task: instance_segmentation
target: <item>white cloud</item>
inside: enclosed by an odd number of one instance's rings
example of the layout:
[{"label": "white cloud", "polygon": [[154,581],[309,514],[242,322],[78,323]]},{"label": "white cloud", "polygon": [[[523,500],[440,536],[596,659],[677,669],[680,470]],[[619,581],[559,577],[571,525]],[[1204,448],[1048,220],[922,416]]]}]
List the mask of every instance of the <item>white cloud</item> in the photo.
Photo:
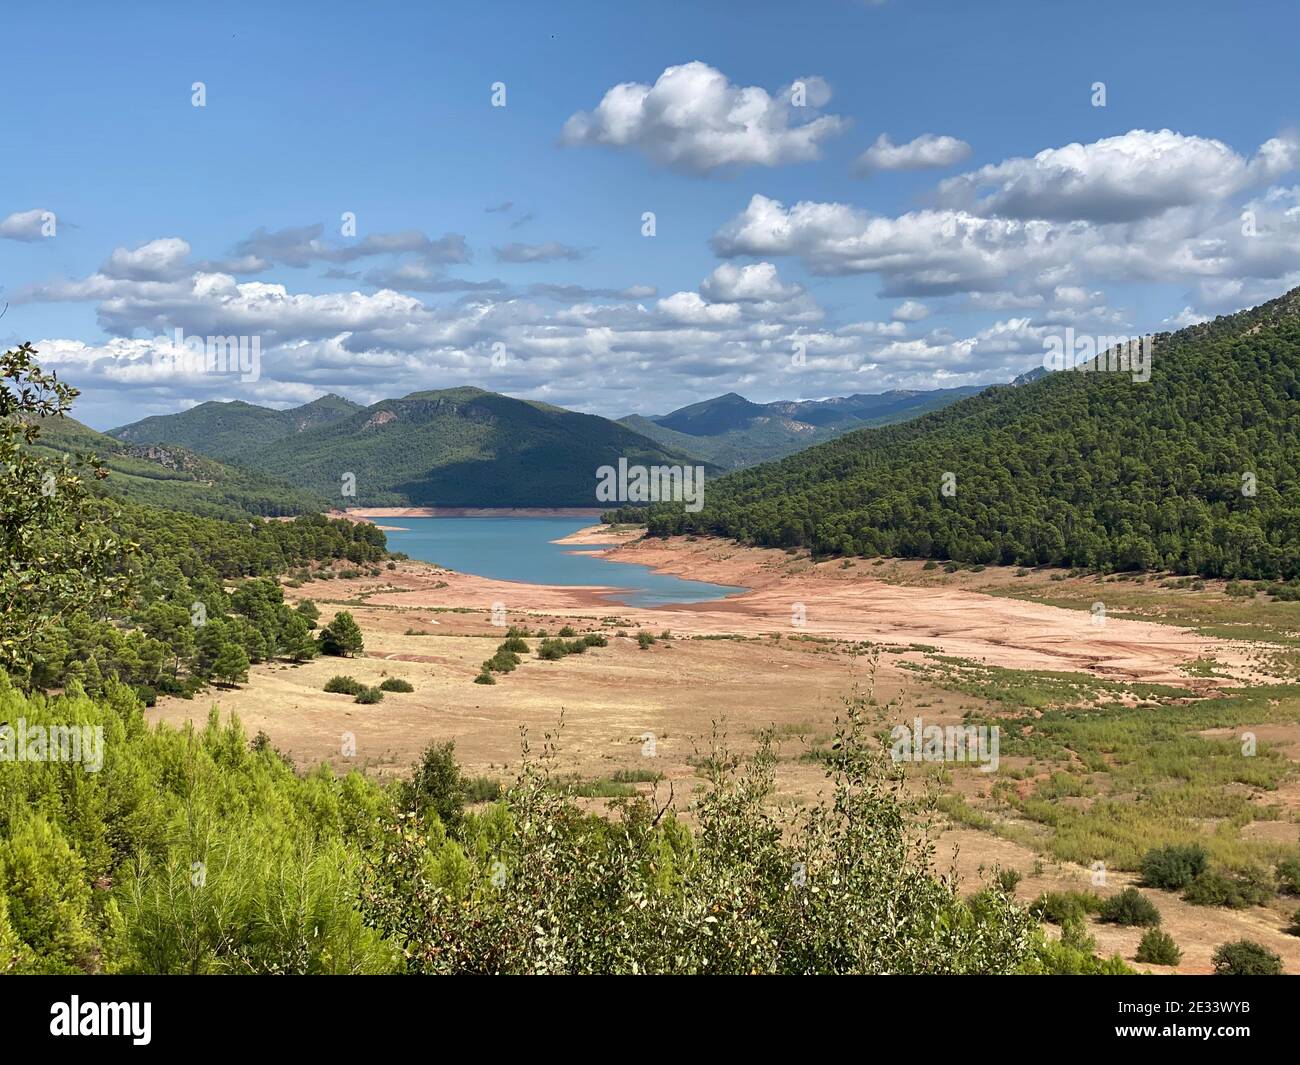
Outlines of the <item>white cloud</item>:
[{"label": "white cloud", "polygon": [[1155,216],[1173,207],[1220,201],[1249,187],[1273,181],[1295,168],[1300,155],[1300,144],[1292,137],[1272,139],[1261,146],[1252,160],[1245,159],[1221,141],[1162,130],[1154,132],[1140,129],[1087,144],[1074,143],[1041,151],[1031,158],[1013,158],[941,182],[940,193],[943,204],[984,215],[1055,220],[1084,220],[1099,223],[1128,222]]},{"label": "white cloud", "polygon": [[44,227],[47,220],[53,217],[53,212],[38,208],[26,211],[12,213],[0,221],[0,238],[26,242],[32,242],[45,236]]},{"label": "white cloud", "polygon": [[189,270],[188,263],[191,247],[185,240],[177,237],[167,237],[150,241],[134,249],[116,248],[99,271],[109,278],[137,281],[167,281],[179,279]]},{"label": "white cloud", "polygon": [[879,171],[891,171],[942,168],[954,165],[970,157],[971,147],[967,142],[950,136],[926,133],[902,145],[894,145],[887,134],[881,134],[872,146],[862,153],[856,161],[857,172],[864,175]]},{"label": "white cloud", "polygon": [[766,301],[782,302],[792,299],[802,293],[802,288],[796,284],[786,285],[782,283],[775,266],[770,263],[762,262],[739,267],[730,263],[722,263],[701,283],[700,292],[705,298],[717,302]]},{"label": "white cloud", "polygon": [[504,263],[524,263],[551,262],[564,260],[575,261],[586,257],[588,250],[575,247],[555,241],[536,244],[513,243],[493,249],[497,260]]},{"label": "white cloud", "polygon": [[[699,60],[666,68],[653,85],[628,82],[611,87],[593,112],[577,112],[564,123],[561,141],[568,146],[599,145],[636,148],[657,164],[699,173],[731,165],[774,166],[819,158],[821,142],[848,127],[845,119],[815,112],[830,100],[830,88],[822,77],[804,77],[772,95],[762,88],[733,86],[722,73]],[[793,99],[797,86],[801,86],[805,106],[794,106]]]},{"label": "white cloud", "polygon": [[891,315],[895,321],[904,322],[914,322],[922,320],[930,314],[929,308],[923,303],[912,300],[907,300],[895,307]]}]

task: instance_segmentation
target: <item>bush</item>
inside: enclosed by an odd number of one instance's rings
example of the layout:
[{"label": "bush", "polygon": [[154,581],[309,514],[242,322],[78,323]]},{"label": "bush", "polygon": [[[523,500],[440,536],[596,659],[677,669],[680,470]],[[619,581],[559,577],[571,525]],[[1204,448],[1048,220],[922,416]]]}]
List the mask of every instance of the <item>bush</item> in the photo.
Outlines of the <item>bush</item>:
[{"label": "bush", "polygon": [[330,693],[336,693],[356,696],[365,686],[350,676],[336,675],[326,682],[323,691]]},{"label": "bush", "polygon": [[1290,927],[1286,930],[1293,935],[1300,936],[1300,909],[1297,909],[1292,915]]},{"label": "bush", "polygon": [[390,677],[383,680],[379,686],[380,691],[389,692],[409,693],[415,690],[413,686],[407,681],[401,678],[394,677]]},{"label": "bush", "polygon": [[1031,914],[1039,920],[1044,920],[1063,926],[1072,920],[1083,921],[1090,913],[1099,913],[1104,902],[1099,895],[1090,892],[1066,891],[1044,893],[1030,907]]},{"label": "bush", "polygon": [[1242,976],[1265,975],[1283,975],[1281,957],[1261,945],[1248,940],[1243,939],[1238,941],[1221,945],[1214,953],[1212,957],[1215,975],[1237,975]]},{"label": "bush", "polygon": [[351,614],[345,611],[337,613],[331,622],[322,632],[319,639],[321,652],[326,655],[337,656],[349,656],[361,653],[364,649],[362,634]]},{"label": "bush", "polygon": [[1219,869],[1210,869],[1199,875],[1187,888],[1183,895],[1184,900],[1194,905],[1221,906],[1233,909],[1244,909],[1254,905],[1262,905],[1272,897],[1276,888],[1266,870],[1252,869],[1243,874],[1233,874]]},{"label": "bush", "polygon": [[1135,956],[1136,961],[1152,964],[1174,966],[1180,962],[1182,953],[1171,936],[1157,928],[1151,928],[1143,935]]},{"label": "bush", "polygon": [[571,626],[565,624],[558,632],[558,636],[571,638],[577,635],[575,629]]},{"label": "bush", "polygon": [[1284,894],[1291,895],[1300,895],[1300,859],[1289,858],[1278,862],[1275,871],[1279,891]]},{"label": "bush", "polygon": [[1007,895],[1013,895],[1023,876],[1019,871],[1012,869],[1002,869],[997,872],[996,881],[1000,889]]},{"label": "bush", "polygon": [[637,637],[638,646],[643,650],[647,649],[656,642],[656,637],[648,631],[643,630],[638,632]]},{"label": "bush", "polygon": [[1148,851],[1141,863],[1141,871],[1144,884],[1149,887],[1175,891],[1185,889],[1200,875],[1207,870],[1209,861],[1207,852],[1198,844],[1181,846],[1169,846]]},{"label": "bush", "polygon": [[497,682],[495,677],[489,672],[485,670],[476,676],[474,682],[480,684],[496,684]]},{"label": "bush", "polygon": [[362,687],[355,695],[355,702],[363,704],[375,704],[381,702],[384,696],[382,691],[374,687]]},{"label": "bush", "polygon": [[1102,921],[1128,926],[1143,926],[1156,927],[1160,922],[1160,915],[1158,910],[1150,900],[1133,887],[1129,887],[1105,901],[1101,907],[1100,916]]}]

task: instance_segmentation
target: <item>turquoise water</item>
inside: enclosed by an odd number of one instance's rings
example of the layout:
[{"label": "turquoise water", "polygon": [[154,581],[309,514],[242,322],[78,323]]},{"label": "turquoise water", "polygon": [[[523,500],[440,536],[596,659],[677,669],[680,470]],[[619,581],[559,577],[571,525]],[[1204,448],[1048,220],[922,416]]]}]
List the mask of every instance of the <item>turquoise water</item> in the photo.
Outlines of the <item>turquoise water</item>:
[{"label": "turquoise water", "polygon": [[709,601],[743,593],[748,589],[689,580],[656,572],[643,565],[608,561],[591,555],[601,546],[557,544],[550,542],[592,524],[591,519],[553,518],[379,518],[379,524],[400,524],[403,530],[386,532],[390,549],[455,570],[494,579],[542,584],[580,586],[609,586],[619,590],[609,594],[611,601],[641,607]]}]

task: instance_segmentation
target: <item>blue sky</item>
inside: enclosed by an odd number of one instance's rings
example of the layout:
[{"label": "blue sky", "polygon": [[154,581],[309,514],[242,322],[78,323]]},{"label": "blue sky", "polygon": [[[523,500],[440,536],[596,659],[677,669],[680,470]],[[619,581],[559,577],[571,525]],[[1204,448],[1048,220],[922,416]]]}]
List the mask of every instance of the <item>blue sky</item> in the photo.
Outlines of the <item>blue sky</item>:
[{"label": "blue sky", "polygon": [[[1041,362],[1045,337],[1067,328],[1104,335],[1163,329],[1253,304],[1300,284],[1297,11],[1289,4],[832,2],[683,5],[552,4],[30,4],[6,12],[6,39],[29,42],[0,110],[10,162],[0,192],[0,342],[39,341],[43,359],[84,391],[76,413],[100,428],[218,398],[291,406],[331,390],[363,402],[415,390],[470,384],[604,414],[655,413],[731,390],[762,401],[1003,380]],[[184,333],[258,336],[262,355],[257,375],[177,372],[162,339]],[[207,106],[192,107],[192,83],[204,82]],[[340,233],[343,212],[356,214],[356,235]],[[505,107],[491,106],[494,82],[505,83]],[[1093,83],[1105,82],[1106,106],[1093,106]],[[655,236],[642,236],[643,213],[654,212]]]}]

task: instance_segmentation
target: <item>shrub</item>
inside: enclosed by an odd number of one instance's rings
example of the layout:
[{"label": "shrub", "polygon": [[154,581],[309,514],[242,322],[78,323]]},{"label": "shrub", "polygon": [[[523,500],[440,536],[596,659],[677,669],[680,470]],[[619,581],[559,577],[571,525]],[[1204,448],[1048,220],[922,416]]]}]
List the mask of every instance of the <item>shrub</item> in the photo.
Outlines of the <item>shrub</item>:
[{"label": "shrub", "polygon": [[558,636],[571,638],[577,635],[576,630],[571,626],[565,624],[558,632]]},{"label": "shrub", "polygon": [[1152,902],[1135,888],[1129,887],[1105,901],[1101,907],[1100,916],[1102,921],[1128,926],[1157,926],[1160,922],[1160,913]]},{"label": "shrub", "polygon": [[1170,846],[1149,850],[1142,860],[1141,871],[1144,884],[1149,887],[1175,891],[1184,889],[1208,868],[1208,855],[1204,848],[1197,844],[1181,846]]},{"label": "shrub", "polygon": [[356,696],[365,686],[350,676],[337,675],[328,680],[324,687],[325,692],[351,695]]},{"label": "shrub", "polygon": [[1278,955],[1259,944],[1248,940],[1244,939],[1221,945],[1213,954],[1212,959],[1215,975],[1238,975],[1242,976],[1265,975],[1282,975],[1283,971],[1281,959]]},{"label": "shrub", "polygon": [[1300,936],[1300,909],[1297,909],[1292,915],[1290,927],[1286,930],[1293,935]]},{"label": "shrub", "polygon": [[1278,862],[1275,871],[1279,892],[1290,895],[1300,895],[1300,859],[1294,858],[1288,858]]},{"label": "shrub", "polygon": [[605,635],[599,633],[587,634],[582,638],[582,642],[587,646],[592,647],[606,647],[608,642]]},{"label": "shrub", "polygon": [[485,670],[476,676],[474,682],[480,684],[496,684],[497,682],[495,677],[489,672]]},{"label": "shrub", "polygon": [[1243,909],[1253,905],[1263,905],[1274,893],[1275,888],[1270,875],[1265,870],[1252,869],[1240,875],[1217,869],[1210,869],[1199,875],[1187,888],[1183,895],[1184,900],[1195,905],[1226,907],[1232,909]]},{"label": "shrub", "polygon": [[643,650],[647,649],[656,642],[656,637],[648,631],[643,630],[638,632],[637,637],[638,646]]},{"label": "shrub", "polygon": [[1143,936],[1135,955],[1136,961],[1152,964],[1172,966],[1180,962],[1182,954],[1171,935],[1157,928],[1149,928]]},{"label": "shrub", "polygon": [[1100,896],[1090,892],[1066,891],[1044,893],[1030,907],[1031,914],[1039,920],[1045,920],[1062,926],[1071,920],[1085,920],[1088,914],[1100,912],[1103,902]]},{"label": "shrub", "polygon": [[394,677],[390,677],[383,680],[379,686],[380,690],[386,692],[390,692],[409,693],[414,691],[414,687],[407,681],[401,678]]},{"label": "shrub", "polygon": [[355,702],[363,704],[375,704],[381,702],[384,696],[382,691],[374,687],[362,687],[355,695]]},{"label": "shrub", "polygon": [[1002,869],[997,872],[996,881],[999,887],[1005,894],[1012,895],[1015,891],[1023,876],[1018,870],[1010,869]]},{"label": "shrub", "polygon": [[399,788],[399,800],[402,808],[424,814],[432,812],[449,832],[454,832],[461,822],[465,800],[466,784],[454,755],[455,745],[453,740],[438,744],[430,744],[425,750],[409,781],[403,782]]}]

